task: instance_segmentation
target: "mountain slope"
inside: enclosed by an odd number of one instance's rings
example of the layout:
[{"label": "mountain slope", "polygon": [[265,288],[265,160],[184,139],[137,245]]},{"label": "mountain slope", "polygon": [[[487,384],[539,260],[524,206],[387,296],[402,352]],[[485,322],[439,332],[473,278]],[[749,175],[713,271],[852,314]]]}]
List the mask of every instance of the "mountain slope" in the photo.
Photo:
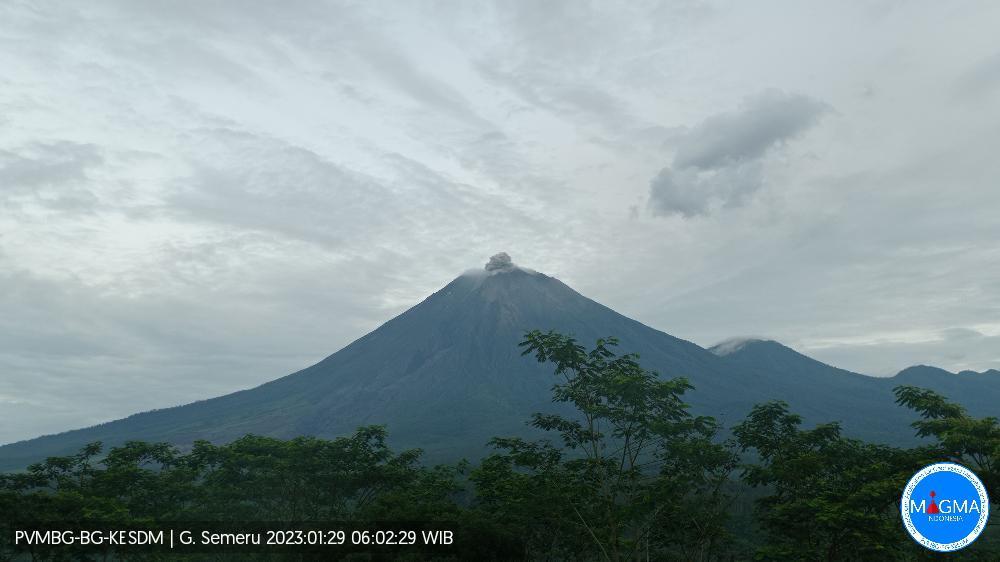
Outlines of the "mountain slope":
[{"label": "mountain slope", "polygon": [[961,404],[972,413],[979,416],[1000,416],[1000,371],[992,369],[983,372],[965,371],[954,373],[939,368],[920,365],[904,369],[891,379],[896,385],[907,385],[931,388]]},{"label": "mountain slope", "polygon": [[892,389],[902,384],[932,389],[961,404],[972,414],[978,416],[996,415],[1000,391],[1000,378],[995,370],[979,373],[967,371],[957,374],[933,367],[919,366],[905,369],[893,377],[871,377],[836,368],[801,354],[777,342],[766,340],[728,341],[709,349],[741,372],[756,373],[773,398],[788,401],[795,411],[811,422],[840,421],[848,434],[878,441],[903,444],[916,442],[909,425],[917,418],[913,412],[895,405]]},{"label": "mountain slope", "polygon": [[649,354],[666,374],[696,373],[707,387],[721,388],[722,374],[712,356],[698,346],[651,329],[582,296],[552,277],[515,268],[507,270],[463,275],[406,312],[315,365],[255,388],[179,407],[143,413],[106,424],[0,447],[0,466],[20,465],[47,455],[69,453],[85,442],[100,440],[112,445],[128,439],[163,440],[184,444],[200,438],[223,442],[247,433],[284,437],[307,434],[331,437],[348,432],[362,424],[386,423],[395,445],[420,446],[439,457],[478,450],[491,436],[524,432],[527,416],[540,409],[550,409],[551,369],[521,355],[518,345],[525,331],[536,328],[553,329],[576,334],[584,342],[615,334],[630,344],[622,349],[637,349]]},{"label": "mountain slope", "polygon": [[[826,366],[773,342],[750,342],[726,353],[715,353],[639,323],[583,296],[552,277],[507,265],[488,271],[463,274],[416,306],[311,367],[248,390],[182,406],[138,414],[109,423],[0,447],[0,469],[20,468],[45,456],[71,453],[85,443],[99,440],[110,446],[132,439],[170,442],[183,446],[199,438],[222,442],[250,433],[286,438],[301,435],[329,437],[345,434],[364,424],[387,424],[394,447],[423,447],[432,461],[479,455],[491,436],[531,433],[525,422],[534,411],[553,410],[549,393],[554,380],[550,367],[521,356],[517,345],[527,329],[555,330],[575,335],[585,346],[609,334],[620,338],[622,352],[639,352],[643,365],[667,377],[687,376],[696,389],[686,397],[696,412],[715,416],[727,427],[740,420],[754,403],[783,398],[810,423],[842,419],[848,433],[882,441],[910,441],[912,414],[893,405],[892,380],[871,378]],[[981,393],[998,400],[1000,388],[966,377],[957,382],[945,378],[943,387],[956,394]]]}]

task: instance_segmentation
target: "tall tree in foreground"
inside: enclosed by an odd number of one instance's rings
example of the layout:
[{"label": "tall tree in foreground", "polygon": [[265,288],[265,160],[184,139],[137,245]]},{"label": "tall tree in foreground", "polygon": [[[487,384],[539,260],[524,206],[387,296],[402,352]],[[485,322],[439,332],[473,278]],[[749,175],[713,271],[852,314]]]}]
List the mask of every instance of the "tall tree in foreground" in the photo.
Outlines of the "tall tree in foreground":
[{"label": "tall tree in foreground", "polygon": [[997,505],[1000,501],[1000,424],[996,417],[973,418],[963,408],[931,390],[910,386],[899,386],[894,389],[897,403],[912,409],[920,414],[921,419],[912,424],[918,436],[935,438],[937,442],[931,449],[925,464],[946,461],[958,463],[974,471],[983,483],[991,502],[991,517],[983,533],[974,544],[962,553],[967,557],[981,560],[1000,561],[1000,510]]},{"label": "tall tree in foreground", "polygon": [[559,445],[546,441],[530,442],[520,438],[497,438],[491,441],[497,452],[484,460],[471,476],[476,486],[478,505],[523,538],[526,558],[666,559],[709,560],[722,543],[728,498],[723,489],[736,460],[731,451],[713,441],[717,428],[713,418],[692,416],[681,397],[691,387],[685,379],[660,380],[656,374],[641,367],[635,354],[616,355],[614,338],[599,340],[589,352],[570,337],[558,333],[533,331],[523,341],[524,355],[533,354],[539,362],[552,362],[558,381],[553,388],[554,401],[573,406],[572,415],[534,414],[531,424],[558,436]]},{"label": "tall tree in foreground", "polygon": [[919,550],[901,530],[897,503],[904,486],[926,456],[918,450],[903,450],[842,437],[838,423],[823,424],[811,429],[800,429],[802,418],[789,412],[786,403],[776,401],[756,406],[744,421],[733,429],[740,447],[757,458],[759,463],[744,466],[743,478],[748,485],[764,487],[768,494],[757,501],[757,520],[766,537],[757,552],[757,558],[765,560],[910,560]]},{"label": "tall tree in foreground", "polygon": [[[913,423],[919,437],[935,437],[937,442],[910,449],[901,449],[844,438],[837,423],[824,424],[808,430],[800,429],[801,418],[789,412],[785,403],[773,402],[756,406],[745,421],[735,427],[733,432],[744,451],[753,451],[759,462],[745,466],[743,476],[746,483],[768,491],[757,503],[757,520],[766,536],[756,555],[763,560],[929,560],[932,554],[917,546],[900,527],[899,502],[904,486],[916,471],[929,464],[944,461],[957,462],[973,470],[983,481],[992,499],[998,497],[998,471],[1000,467],[1000,428],[995,417],[971,418],[962,408],[930,390],[902,385],[894,390],[898,403],[918,411],[922,419]],[[969,560],[1000,560],[1000,543],[995,522],[973,545],[951,556]]]},{"label": "tall tree in foreground", "polygon": [[936,453],[941,461],[947,460],[961,464],[973,470],[983,482],[992,501],[1000,501],[1000,426],[996,417],[972,418],[960,405],[952,403],[934,391],[911,386],[900,386],[895,388],[896,402],[918,412],[922,419],[912,423],[919,437],[935,437],[939,443]]}]

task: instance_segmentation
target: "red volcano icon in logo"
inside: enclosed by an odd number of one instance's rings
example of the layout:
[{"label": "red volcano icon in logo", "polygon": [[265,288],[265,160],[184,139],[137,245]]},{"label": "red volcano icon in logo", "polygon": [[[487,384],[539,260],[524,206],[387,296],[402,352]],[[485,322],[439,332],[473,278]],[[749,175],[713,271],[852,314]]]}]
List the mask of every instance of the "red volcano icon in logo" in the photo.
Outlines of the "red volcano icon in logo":
[{"label": "red volcano icon in logo", "polygon": [[926,512],[928,514],[936,514],[940,513],[939,509],[934,499],[937,494],[933,491],[930,492],[931,501],[929,506]]}]

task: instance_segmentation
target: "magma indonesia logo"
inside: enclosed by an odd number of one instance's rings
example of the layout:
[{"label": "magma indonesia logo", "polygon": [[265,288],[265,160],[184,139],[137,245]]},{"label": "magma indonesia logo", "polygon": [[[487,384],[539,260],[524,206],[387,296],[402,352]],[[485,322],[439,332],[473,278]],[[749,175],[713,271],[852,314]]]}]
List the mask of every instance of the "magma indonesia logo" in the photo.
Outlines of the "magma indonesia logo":
[{"label": "magma indonesia logo", "polygon": [[982,533],[989,517],[989,501],[985,488],[980,480],[971,470],[955,463],[938,463],[926,467],[915,474],[907,484],[902,495],[901,512],[905,528],[918,543],[933,551],[946,552],[955,551],[971,544]]}]

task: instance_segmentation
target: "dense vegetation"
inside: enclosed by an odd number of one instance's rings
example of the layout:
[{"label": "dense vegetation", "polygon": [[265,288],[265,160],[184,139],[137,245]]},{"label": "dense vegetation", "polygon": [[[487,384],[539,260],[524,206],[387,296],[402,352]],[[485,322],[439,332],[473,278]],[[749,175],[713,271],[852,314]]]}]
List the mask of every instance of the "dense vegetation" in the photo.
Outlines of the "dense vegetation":
[{"label": "dense vegetation", "polygon": [[[492,442],[494,452],[476,465],[424,467],[418,450],[394,452],[386,445],[386,431],[378,426],[360,428],[354,435],[333,440],[303,437],[287,441],[251,435],[225,445],[197,442],[187,452],[163,443],[131,442],[106,452],[96,442],[73,456],[49,458],[23,472],[0,475],[0,520],[8,526],[0,540],[0,559],[13,556],[11,527],[29,522],[70,522],[76,525],[138,525],[182,521],[252,522],[257,521],[442,522],[461,538],[453,548],[435,553],[448,559],[645,560],[906,560],[931,558],[903,532],[898,513],[898,499],[908,478],[922,466],[942,460],[956,461],[976,471],[994,498],[1000,498],[1000,426],[995,418],[972,419],[963,409],[931,391],[905,386],[896,389],[897,402],[920,415],[913,428],[928,444],[909,450],[844,438],[836,422],[809,428],[781,402],[761,404],[728,433],[711,418],[692,415],[682,397],[691,387],[685,379],[662,380],[641,366],[636,356],[615,354],[615,339],[599,340],[590,351],[563,334],[534,332],[526,336],[523,351],[555,366],[554,400],[572,406],[577,416],[536,414],[529,422],[552,436],[542,441],[497,437]],[[991,525],[980,540],[957,555],[962,559],[1000,560],[996,526]],[[77,548],[34,549],[32,558],[99,556]],[[139,552],[126,558],[154,558],[168,555]],[[436,555],[412,551],[414,557]]]}]

